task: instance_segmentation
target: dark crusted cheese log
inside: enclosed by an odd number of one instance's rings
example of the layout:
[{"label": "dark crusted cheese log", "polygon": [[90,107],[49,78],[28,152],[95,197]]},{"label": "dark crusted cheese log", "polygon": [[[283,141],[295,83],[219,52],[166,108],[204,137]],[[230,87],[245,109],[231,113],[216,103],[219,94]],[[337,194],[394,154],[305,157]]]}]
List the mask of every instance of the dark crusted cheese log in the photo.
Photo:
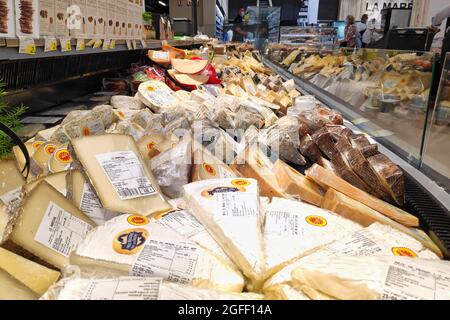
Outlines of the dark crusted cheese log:
[{"label": "dark crusted cheese log", "polygon": [[393,199],[390,195],[384,184],[378,176],[374,169],[371,165],[363,155],[358,149],[352,147],[348,140],[345,138],[341,138],[336,144],[336,149],[344,155],[353,171],[370,187],[373,192],[371,193],[380,198],[384,200],[389,202],[393,202]]},{"label": "dark crusted cheese log", "polygon": [[300,150],[303,155],[313,162],[318,163],[323,156],[320,150],[313,140],[309,134],[307,134],[301,139],[300,144]]},{"label": "dark crusted cheese log", "polygon": [[374,156],[367,159],[375,170],[383,184],[397,204],[401,206],[404,204],[404,178],[403,171],[396,165],[386,156],[383,154],[378,154]]},{"label": "dark crusted cheese log", "polygon": [[323,153],[330,159],[334,158],[333,157],[337,152],[333,138],[330,132],[328,132],[326,127],[325,127],[315,132],[311,137],[312,139]]}]

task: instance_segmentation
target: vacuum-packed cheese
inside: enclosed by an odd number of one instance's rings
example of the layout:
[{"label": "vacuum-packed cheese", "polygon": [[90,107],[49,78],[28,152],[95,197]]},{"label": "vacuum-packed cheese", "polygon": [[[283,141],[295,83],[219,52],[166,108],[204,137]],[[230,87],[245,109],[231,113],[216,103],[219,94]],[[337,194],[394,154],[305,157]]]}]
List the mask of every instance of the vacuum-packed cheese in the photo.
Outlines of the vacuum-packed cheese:
[{"label": "vacuum-packed cheese", "polygon": [[120,108],[127,109],[138,110],[144,108],[144,105],[138,98],[134,97],[119,95],[115,95],[117,96],[112,96],[110,102],[113,107],[117,109],[122,109]]},{"label": "vacuum-packed cheese", "polygon": [[137,96],[143,104],[150,108],[153,112],[160,113],[164,108],[169,106],[177,101],[177,99],[172,89],[171,89],[164,83],[160,81],[155,80],[152,80],[141,83],[138,89]]},{"label": "vacuum-packed cheese", "polygon": [[77,139],[72,142],[77,158],[81,163],[99,198],[104,208],[118,212],[148,216],[152,214],[171,210],[171,206],[165,201],[153,176],[145,164],[133,139],[131,136],[118,134],[106,134],[108,135],[86,137]]},{"label": "vacuum-packed cheese", "polygon": [[40,182],[45,181],[53,187],[64,196],[68,195],[67,194],[67,190],[66,181],[67,172],[60,172],[58,173],[50,174],[41,178],[28,183],[24,186],[24,190],[28,193],[36,187]]},{"label": "vacuum-packed cheese", "polygon": [[56,173],[68,170],[73,160],[67,147],[65,147],[56,150],[51,157],[48,162],[48,169],[50,173]]},{"label": "vacuum-packed cheese", "polygon": [[244,285],[244,279],[240,273],[217,258],[207,250],[187,238],[180,235],[159,221],[136,215],[123,215],[113,219],[98,227],[86,237],[72,254],[70,261],[81,268],[82,274],[127,275],[146,277],[151,276],[163,277],[168,280],[205,288],[234,292],[241,292]]},{"label": "vacuum-packed cheese", "polygon": [[22,175],[18,169],[14,160],[2,160],[0,163],[0,201],[7,207],[14,207],[21,199],[20,195],[22,186],[25,184],[25,179]]},{"label": "vacuum-packed cheese", "polygon": [[68,257],[71,251],[76,248],[78,244],[95,225],[90,219],[55,189],[46,182],[42,181],[27,195],[18,211],[13,230],[10,236],[10,240],[16,245],[43,260],[49,264],[61,269],[65,267],[68,263]]},{"label": "vacuum-packed cheese", "polygon": [[233,261],[251,281],[250,288],[257,290],[262,283],[263,279],[264,266],[262,230],[263,214],[260,209],[258,183],[255,179],[229,178],[227,179],[210,179],[189,184],[184,187],[186,204]]},{"label": "vacuum-packed cheese", "polygon": [[22,257],[14,253],[0,247],[0,268],[9,273],[13,277],[25,285],[36,293],[40,295],[44,294],[48,289],[52,285],[58,280],[60,273]]},{"label": "vacuum-packed cheese", "polygon": [[40,300],[262,300],[263,296],[259,294],[249,293],[238,293],[224,292],[169,282],[157,277],[116,277],[105,278],[96,277],[92,278],[69,278],[61,280],[58,284],[52,287]]}]

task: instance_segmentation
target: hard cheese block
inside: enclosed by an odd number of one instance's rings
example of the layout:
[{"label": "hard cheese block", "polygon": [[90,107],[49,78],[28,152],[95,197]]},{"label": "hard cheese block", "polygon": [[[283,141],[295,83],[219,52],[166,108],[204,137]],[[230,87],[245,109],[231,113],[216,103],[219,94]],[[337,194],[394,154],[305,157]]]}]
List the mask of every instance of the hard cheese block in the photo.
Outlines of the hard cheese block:
[{"label": "hard cheese block", "polygon": [[27,195],[18,211],[18,216],[9,239],[18,246],[50,264],[60,269],[64,268],[68,263],[68,257],[70,253],[95,225],[90,219],[55,189],[44,181],[40,183]]},{"label": "hard cheese block", "polygon": [[377,222],[388,225],[395,229],[400,231],[412,237],[423,244],[427,248],[437,254],[438,256],[443,257],[441,250],[436,245],[427,235],[414,228],[409,228],[397,222],[353,199],[331,188],[327,192],[323,200],[322,207],[337,213],[358,223],[363,226],[369,226],[373,223]]},{"label": "hard cheese block", "polygon": [[324,246],[350,233],[360,230],[362,228],[357,224],[330,212],[302,202],[278,198],[273,198],[266,211],[264,231],[264,244],[266,277],[270,276],[288,264],[299,258],[319,249]]},{"label": "hard cheese block", "polygon": [[9,273],[13,277],[25,285],[36,293],[40,295],[44,294],[50,286],[54,284],[58,280],[60,273],[43,266],[24,258],[5,249],[0,248],[0,268]]},{"label": "hard cheese block", "polygon": [[346,257],[339,257],[311,259],[305,264],[293,271],[292,275],[294,288],[302,290],[309,295],[309,291],[318,291],[339,299],[350,300],[450,300],[450,262],[402,257],[373,256],[367,257],[362,256],[352,257]]},{"label": "hard cheese block", "polygon": [[1,204],[0,205],[0,244],[6,241],[12,226],[12,221],[11,223],[12,216],[5,205]]},{"label": "hard cheese block", "polygon": [[21,187],[25,184],[25,179],[19,171],[14,160],[2,160],[0,163],[0,201],[8,207],[13,206],[20,200]]},{"label": "hard cheese block", "polygon": [[260,209],[258,189],[258,183],[255,179],[231,178],[227,179],[210,179],[189,184],[184,187],[186,204],[219,244],[225,252],[251,281],[250,287],[257,290],[264,278],[263,247],[262,228],[263,214]]},{"label": "hard cheese block", "polygon": [[66,180],[67,172],[61,172],[57,173],[48,175],[36,180],[32,181],[25,185],[24,190],[28,193],[32,191],[40,182],[45,181],[57,190],[64,196],[66,196],[67,192]]},{"label": "hard cheese block", "polygon": [[190,240],[182,236],[158,221],[150,220],[145,217],[136,215],[123,215],[113,219],[98,227],[81,242],[76,251],[71,254],[71,263],[80,267],[83,274],[111,275],[156,276],[172,281],[200,287],[233,292],[241,292],[244,285],[244,279],[240,273],[220,260],[203,248]]},{"label": "hard cheese block", "polygon": [[262,300],[263,296],[259,294],[249,293],[233,293],[201,288],[169,282],[157,277],[121,277],[99,278],[70,278],[61,280],[58,284],[51,288],[41,299],[44,300]]},{"label": "hard cheese block", "polygon": [[74,204],[98,225],[102,225],[107,221],[121,214],[120,213],[103,208],[103,207],[94,189],[82,170],[72,170],[68,173],[67,180],[68,198],[71,199]]},{"label": "hard cheese block", "polygon": [[300,173],[298,171],[291,167],[281,160],[277,160],[274,165],[274,172],[277,178],[278,183],[282,190],[288,194],[298,199],[315,205],[320,207],[323,197],[323,192],[319,186],[315,183],[307,179]]},{"label": "hard cheese block", "polygon": [[323,184],[340,192],[356,200],[394,220],[406,226],[413,227],[417,227],[419,224],[418,218],[396,207],[374,197],[350,184],[337,176],[333,173],[316,164],[315,164],[306,172],[306,176],[311,179],[320,184]]},{"label": "hard cheese block", "polygon": [[439,259],[434,253],[426,249],[422,244],[411,237],[388,226],[376,223],[369,227],[352,233],[351,233],[311,254],[288,265],[269,279],[264,286],[264,292],[267,293],[278,290],[278,286],[285,284],[291,285],[291,275],[292,271],[301,266],[308,263],[311,258],[313,260],[322,257],[326,257],[330,259],[334,257],[347,256],[403,256],[418,257],[424,259]]},{"label": "hard cheese block", "polygon": [[12,277],[12,276],[2,269],[0,267],[0,300],[36,300],[40,297],[37,294],[20,282]]},{"label": "hard cheese block", "polygon": [[86,137],[72,141],[77,158],[81,163],[84,169],[99,197],[104,208],[114,211],[132,214],[137,214],[147,216],[153,214],[170,210],[171,206],[165,201],[152,174],[145,164],[133,139],[131,136],[118,134],[106,134],[108,135]]},{"label": "hard cheese block", "polygon": [[176,96],[175,96],[173,91],[165,83],[155,80],[152,80],[141,83],[136,94],[140,101],[148,107],[153,111],[157,113],[161,112],[165,107],[169,106],[177,100]]}]

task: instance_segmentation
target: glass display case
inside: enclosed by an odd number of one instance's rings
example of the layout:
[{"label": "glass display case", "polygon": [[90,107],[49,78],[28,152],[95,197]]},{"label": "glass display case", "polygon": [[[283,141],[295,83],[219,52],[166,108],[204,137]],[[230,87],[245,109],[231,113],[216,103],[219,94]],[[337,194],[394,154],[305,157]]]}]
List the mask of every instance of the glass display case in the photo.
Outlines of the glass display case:
[{"label": "glass display case", "polygon": [[337,28],[331,27],[308,27],[291,26],[287,27],[280,27],[280,43],[283,44],[299,45],[310,46],[321,48],[327,47],[332,48],[336,45],[337,35]]},{"label": "glass display case", "polygon": [[428,52],[412,52],[377,49],[338,49],[330,51],[306,51],[294,46],[272,45],[268,51],[268,58],[296,77],[302,82],[309,92],[330,106],[342,112],[346,118],[417,168],[421,165],[424,142],[424,134],[427,122],[427,113],[429,109],[430,91],[433,75],[435,55]]},{"label": "glass display case", "polygon": [[249,6],[244,20],[243,26],[248,33],[245,39],[248,42],[253,43],[256,49],[261,49],[268,43],[279,43],[280,30],[281,8],[279,7],[265,7]]}]

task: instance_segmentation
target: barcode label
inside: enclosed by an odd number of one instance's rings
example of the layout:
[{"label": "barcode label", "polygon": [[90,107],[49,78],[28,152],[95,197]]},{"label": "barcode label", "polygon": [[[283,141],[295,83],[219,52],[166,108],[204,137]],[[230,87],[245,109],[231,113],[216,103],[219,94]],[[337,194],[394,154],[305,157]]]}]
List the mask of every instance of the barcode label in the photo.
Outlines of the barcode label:
[{"label": "barcode label", "polygon": [[121,200],[125,200],[148,196],[157,193],[145,174],[143,167],[136,154],[132,151],[120,151],[96,155],[96,157],[111,183],[115,189]]}]

